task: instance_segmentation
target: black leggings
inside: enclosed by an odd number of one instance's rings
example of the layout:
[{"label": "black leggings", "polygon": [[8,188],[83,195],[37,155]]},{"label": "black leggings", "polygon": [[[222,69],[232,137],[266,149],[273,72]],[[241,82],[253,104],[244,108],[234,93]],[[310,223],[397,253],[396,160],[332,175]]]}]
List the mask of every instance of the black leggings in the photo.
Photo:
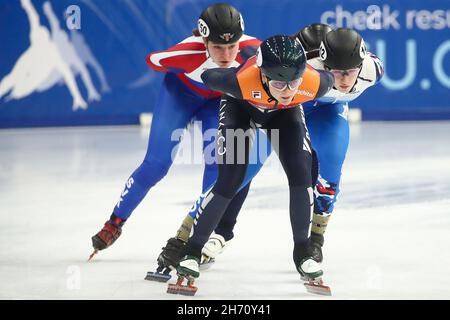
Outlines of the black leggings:
[{"label": "black leggings", "polygon": [[202,247],[218,224],[223,214],[238,190],[245,176],[249,157],[249,151],[252,145],[256,124],[266,130],[273,147],[277,153],[288,179],[290,194],[290,216],[294,239],[294,242],[300,244],[308,241],[313,199],[311,184],[311,148],[301,108],[294,108],[269,112],[264,112],[244,101],[225,96],[221,102],[219,117],[219,126],[216,149],[218,160],[218,180],[203,202],[194,226],[192,235],[188,242],[188,253],[199,256]]},{"label": "black leggings", "polygon": [[[234,238],[234,234],[233,230],[237,222],[237,218],[248,194],[250,187],[251,181],[236,194],[224,213],[219,223],[214,232],[224,237],[225,240],[228,241]],[[314,183],[318,178],[319,165],[316,153],[313,149],[312,152],[312,167],[311,172],[312,182]]]}]

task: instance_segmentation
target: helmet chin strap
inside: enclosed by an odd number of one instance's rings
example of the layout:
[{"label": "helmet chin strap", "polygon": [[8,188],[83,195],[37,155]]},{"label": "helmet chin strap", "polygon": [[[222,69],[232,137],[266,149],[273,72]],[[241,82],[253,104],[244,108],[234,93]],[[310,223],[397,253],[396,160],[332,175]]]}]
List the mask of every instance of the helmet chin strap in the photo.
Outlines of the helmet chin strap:
[{"label": "helmet chin strap", "polygon": [[362,71],[362,62],[359,67],[360,69],[358,73],[358,76],[357,76],[353,85],[349,92],[349,93],[353,91],[358,81],[359,76]]},{"label": "helmet chin strap", "polygon": [[208,40],[205,38],[203,38],[206,50],[206,54],[205,52],[207,59],[211,58],[212,60],[212,58],[209,52],[208,47]]},{"label": "helmet chin strap", "polygon": [[359,76],[362,70],[362,66],[361,65],[360,70],[356,79],[355,80],[355,81],[352,87],[349,92],[352,92],[354,89],[358,81]]},{"label": "helmet chin strap", "polygon": [[[276,101],[274,107],[277,107],[279,102],[278,101],[271,93],[269,88],[266,81],[265,83],[262,78],[262,72],[260,72],[260,78],[262,85],[264,89],[268,95],[269,97],[268,102]],[[267,75],[266,78],[267,80]]]},{"label": "helmet chin strap", "polygon": [[203,38],[204,40],[205,47],[206,49],[206,53],[205,51],[206,57],[207,59],[211,58],[212,61],[217,64],[215,60],[213,58],[209,51],[208,46],[209,40],[207,38]]}]

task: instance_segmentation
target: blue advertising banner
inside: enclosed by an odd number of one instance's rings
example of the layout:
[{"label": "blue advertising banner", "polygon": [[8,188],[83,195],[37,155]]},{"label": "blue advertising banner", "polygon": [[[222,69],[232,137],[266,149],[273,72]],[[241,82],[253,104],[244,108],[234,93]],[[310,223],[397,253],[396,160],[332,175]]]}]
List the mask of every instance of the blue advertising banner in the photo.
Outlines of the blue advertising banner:
[{"label": "blue advertising banner", "polygon": [[[119,124],[137,123],[140,112],[151,112],[163,75],[149,69],[144,60],[149,52],[161,50],[173,45],[190,35],[200,13],[211,1],[187,0],[109,0],[0,0],[0,36],[2,43],[0,54],[0,128],[31,126]],[[314,1],[282,0],[274,1],[261,0],[257,1],[228,1],[241,11],[244,17],[247,34],[263,39],[274,34],[292,34],[308,24],[316,22],[328,23],[334,27],[350,27],[361,33],[370,51],[379,56],[385,67],[385,74],[380,84],[368,90],[349,106],[361,108],[365,120],[415,120],[450,119],[450,0],[425,1],[390,1],[318,0]]]}]

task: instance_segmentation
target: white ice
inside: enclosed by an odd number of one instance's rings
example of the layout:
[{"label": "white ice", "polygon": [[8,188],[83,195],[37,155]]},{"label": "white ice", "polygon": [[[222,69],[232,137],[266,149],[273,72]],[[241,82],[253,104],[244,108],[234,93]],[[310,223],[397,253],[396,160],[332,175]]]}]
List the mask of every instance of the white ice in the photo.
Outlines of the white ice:
[{"label": "white ice", "polygon": [[352,126],[350,147],[344,170],[341,195],[326,234],[324,269],[324,279],[332,287],[333,297],[323,297],[306,293],[292,262],[292,238],[288,212],[287,182],[275,159],[255,179],[235,230],[235,237],[211,269],[203,272],[197,282],[199,289],[194,298],[166,294],[167,285],[144,280],[145,273],[154,269],[160,249],[175,232],[200,190],[202,165],[175,165],[166,178],[153,188],[125,225],[120,239],[111,247],[99,253],[92,262],[87,262],[91,249],[91,238],[108,218],[128,177],[141,162],[146,151],[147,129],[135,127],[72,128],[0,130],[0,299],[450,299],[450,122],[411,122],[395,123],[371,122]]}]

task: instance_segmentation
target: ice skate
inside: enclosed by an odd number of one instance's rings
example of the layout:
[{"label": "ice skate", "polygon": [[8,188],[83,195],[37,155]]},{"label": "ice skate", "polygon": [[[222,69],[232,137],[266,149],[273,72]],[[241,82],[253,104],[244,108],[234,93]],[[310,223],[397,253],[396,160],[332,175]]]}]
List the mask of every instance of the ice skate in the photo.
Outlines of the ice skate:
[{"label": "ice skate", "polygon": [[105,249],[112,245],[120,236],[122,232],[120,225],[113,222],[110,220],[105,223],[103,228],[97,234],[92,237],[92,243],[94,250],[90,256],[88,260],[91,260],[94,256],[96,254],[100,251]]},{"label": "ice skate", "polygon": [[171,268],[162,266],[158,266],[158,267],[155,272],[150,272],[152,271],[147,272],[145,279],[146,280],[160,282],[166,282],[170,280],[172,276],[171,277],[170,273],[172,270]]},{"label": "ice skate", "polygon": [[330,287],[324,284],[322,278],[319,278],[314,280],[310,280],[304,283],[305,289],[306,287],[307,292],[321,295],[330,296],[332,295]]},{"label": "ice skate", "polygon": [[297,269],[301,276],[301,280],[305,281],[304,284],[308,292],[321,295],[325,295],[330,296],[331,294],[331,290],[329,286],[325,285],[322,279],[323,273],[320,263],[316,261],[311,257],[305,257],[300,263],[297,268]]},{"label": "ice skate", "polygon": [[177,238],[170,238],[167,242],[166,246],[162,248],[162,251],[158,257],[158,267],[155,272],[147,272],[145,280],[162,282],[166,282],[171,279],[170,272],[175,269],[181,257],[182,251],[185,245],[185,242]]},{"label": "ice skate", "polygon": [[202,250],[202,256],[200,266],[200,270],[204,270],[208,269],[214,264],[216,256],[222,253],[225,248],[226,244],[225,240],[220,234],[215,234],[210,237],[208,241],[204,246]]},{"label": "ice skate", "polygon": [[[168,285],[167,293],[175,294],[179,294],[183,295],[192,296],[197,292],[198,288],[194,286],[195,279],[199,277],[199,265],[200,259],[194,256],[186,255],[180,262],[177,268],[177,272],[178,278],[176,283]],[[183,284],[186,279],[187,284]]]},{"label": "ice skate", "polygon": [[296,243],[294,249],[293,256],[297,271],[300,273],[301,280],[304,281],[304,284],[308,292],[317,294],[326,295],[331,295],[331,291],[329,287],[324,284],[322,279],[323,273],[321,265],[315,258],[313,254],[314,248],[313,242],[310,238],[310,240],[304,243]]}]

